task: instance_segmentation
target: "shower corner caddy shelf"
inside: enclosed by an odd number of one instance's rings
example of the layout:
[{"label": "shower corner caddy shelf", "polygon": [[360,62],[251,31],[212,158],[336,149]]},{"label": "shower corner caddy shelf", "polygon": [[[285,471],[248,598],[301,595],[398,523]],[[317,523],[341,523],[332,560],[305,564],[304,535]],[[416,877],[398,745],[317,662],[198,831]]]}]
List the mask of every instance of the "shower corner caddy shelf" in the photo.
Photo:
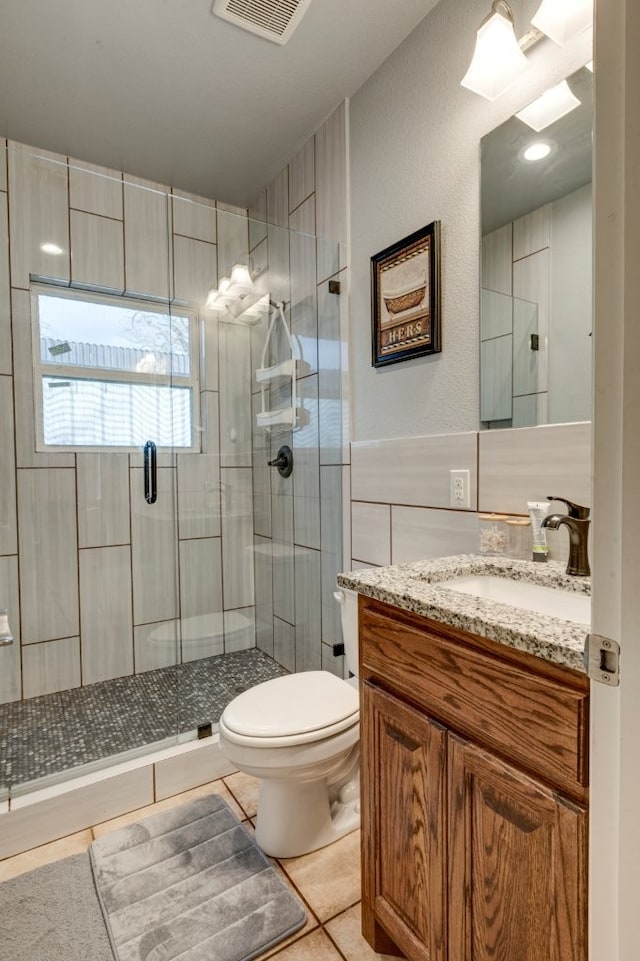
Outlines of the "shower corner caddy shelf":
[{"label": "shower corner caddy shelf", "polygon": [[[255,372],[256,380],[261,386],[261,411],[256,414],[256,427],[272,430],[277,429],[289,429],[296,430],[308,423],[308,413],[304,408],[297,406],[296,382],[298,377],[302,376],[310,371],[310,365],[304,361],[295,359],[292,337],[284,313],[284,303],[271,304],[273,311],[261,357],[261,365]],[[289,348],[289,357],[270,367],[266,367],[265,363],[271,338],[278,318],[281,322]],[[266,390],[269,384],[291,382],[291,407],[271,409],[266,408]]]}]

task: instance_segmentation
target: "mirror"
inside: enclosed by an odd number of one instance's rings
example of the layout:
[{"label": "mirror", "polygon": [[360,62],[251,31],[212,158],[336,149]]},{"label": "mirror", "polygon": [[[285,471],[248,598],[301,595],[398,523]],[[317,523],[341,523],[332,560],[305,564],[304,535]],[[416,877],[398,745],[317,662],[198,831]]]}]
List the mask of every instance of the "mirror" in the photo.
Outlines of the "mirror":
[{"label": "mirror", "polygon": [[[480,419],[482,429],[529,426],[587,420],[591,418],[592,312],[592,204],[591,200],[592,154],[593,75],[586,66],[567,78],[567,86],[580,103],[564,116],[537,132],[516,115],[484,137],[481,144],[481,220]],[[531,160],[529,149],[538,144],[542,159]]]}]

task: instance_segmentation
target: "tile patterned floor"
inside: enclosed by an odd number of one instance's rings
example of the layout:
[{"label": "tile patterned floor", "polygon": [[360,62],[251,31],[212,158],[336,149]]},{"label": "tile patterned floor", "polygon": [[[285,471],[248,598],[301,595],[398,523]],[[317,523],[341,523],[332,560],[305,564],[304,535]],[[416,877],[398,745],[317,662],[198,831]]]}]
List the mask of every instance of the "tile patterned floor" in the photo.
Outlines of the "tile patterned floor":
[{"label": "tile patterned floor", "polygon": [[160,669],[0,706],[0,788],[18,785],[161,741],[176,734],[194,730],[202,723],[217,723],[224,708],[237,694],[260,682],[289,672],[257,648],[203,659],[172,667]]},{"label": "tile patterned floor", "polygon": [[[360,931],[360,881],[359,832],[355,832],[325,848],[298,858],[273,861],[285,881],[305,904],[308,920],[306,926],[256,960],[271,958],[278,961],[394,961],[388,956],[375,953],[362,938]],[[0,882],[45,864],[87,850],[93,838],[181,803],[214,792],[224,797],[241,820],[248,825],[255,812],[257,782],[246,775],[238,773],[107,822],[61,840],[40,847],[0,862]]]}]

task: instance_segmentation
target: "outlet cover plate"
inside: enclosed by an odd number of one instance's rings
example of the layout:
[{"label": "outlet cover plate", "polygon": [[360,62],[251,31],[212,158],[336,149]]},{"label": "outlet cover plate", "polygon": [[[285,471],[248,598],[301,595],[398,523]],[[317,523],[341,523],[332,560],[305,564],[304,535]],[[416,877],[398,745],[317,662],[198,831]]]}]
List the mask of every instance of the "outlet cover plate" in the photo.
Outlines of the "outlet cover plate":
[{"label": "outlet cover plate", "polygon": [[450,507],[460,509],[470,509],[470,469],[450,470]]}]

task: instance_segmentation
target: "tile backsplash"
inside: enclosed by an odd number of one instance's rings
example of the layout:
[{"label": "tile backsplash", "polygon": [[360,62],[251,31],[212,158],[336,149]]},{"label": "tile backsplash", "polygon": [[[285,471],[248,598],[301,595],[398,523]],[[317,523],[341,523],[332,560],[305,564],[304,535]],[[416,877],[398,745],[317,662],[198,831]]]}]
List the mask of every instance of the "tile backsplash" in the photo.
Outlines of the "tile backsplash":
[{"label": "tile backsplash", "polygon": [[[588,506],[591,502],[591,423],[570,424],[352,443],[351,484],[352,566],[383,565],[476,551],[478,542],[477,512],[496,512],[526,516],[528,500],[545,500],[548,495],[558,495]],[[449,507],[449,484],[450,470],[470,469],[470,510]],[[567,531],[547,532],[551,557],[564,561],[568,554]]]},{"label": "tile backsplash", "polygon": [[450,495],[449,469],[468,469],[470,473],[470,504],[473,509],[477,504],[477,461],[478,435],[474,432],[456,434],[400,438],[352,443],[352,500],[422,507],[448,508]]},{"label": "tile backsplash", "polygon": [[512,513],[526,513],[526,502],[533,500],[545,500],[548,495],[564,496],[578,503],[589,505],[591,501],[591,424],[586,422],[509,430],[484,431],[479,434],[479,510]]}]

